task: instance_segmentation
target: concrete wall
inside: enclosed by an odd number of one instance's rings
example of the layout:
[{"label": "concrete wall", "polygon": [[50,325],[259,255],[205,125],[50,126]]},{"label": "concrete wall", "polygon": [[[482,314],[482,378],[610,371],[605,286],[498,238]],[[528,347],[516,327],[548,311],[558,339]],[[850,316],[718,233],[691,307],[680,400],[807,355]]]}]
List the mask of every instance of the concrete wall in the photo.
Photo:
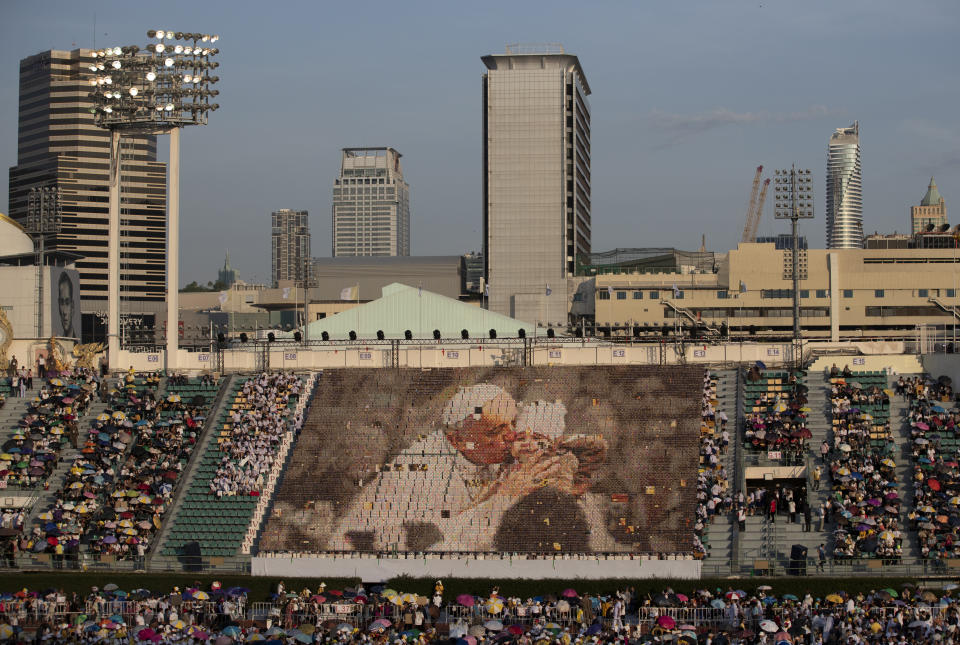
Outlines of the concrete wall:
[{"label": "concrete wall", "polygon": [[696,560],[674,560],[632,559],[628,556],[614,558],[531,560],[494,557],[432,558],[398,558],[313,556],[305,557],[258,557],[252,557],[251,570],[253,575],[262,576],[297,577],[357,577],[369,581],[384,580],[398,576],[432,577],[569,579],[573,578],[596,579],[621,578],[666,578],[699,579],[701,574],[701,562]]},{"label": "concrete wall", "polygon": [[936,378],[945,375],[951,377],[955,388],[960,382],[960,354],[928,354],[921,357],[921,361],[925,372]]}]

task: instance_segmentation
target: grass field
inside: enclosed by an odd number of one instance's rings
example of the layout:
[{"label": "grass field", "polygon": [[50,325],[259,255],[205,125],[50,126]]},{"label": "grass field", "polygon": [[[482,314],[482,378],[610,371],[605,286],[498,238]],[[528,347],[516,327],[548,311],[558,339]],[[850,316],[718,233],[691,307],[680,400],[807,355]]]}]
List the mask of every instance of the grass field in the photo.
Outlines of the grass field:
[{"label": "grass field", "polygon": [[[567,580],[491,579],[444,579],[444,595],[449,601],[462,593],[486,596],[493,587],[498,587],[501,595],[525,598],[540,595],[556,594],[567,588],[574,588],[577,592],[604,595],[631,585],[640,594],[655,594],[670,586],[675,592],[689,593],[697,589],[717,590],[742,589],[752,594],[759,585],[770,585],[774,595],[792,593],[800,597],[808,592],[817,597],[842,590],[852,594],[885,588],[900,590],[903,583],[910,582],[923,586],[922,580],[914,578],[848,578],[765,578],[682,580],[594,580],[572,579]],[[182,589],[195,586],[207,589],[214,580],[219,581],[224,587],[241,586],[251,590],[248,596],[251,602],[269,600],[280,578],[236,575],[213,576],[205,575],[146,573],[102,573],[50,572],[22,573],[12,572],[3,574],[0,592],[11,592],[23,588],[40,591],[50,588],[87,594],[92,586],[102,587],[111,582],[126,590],[145,588],[155,592],[169,592],[176,585]],[[285,578],[284,583],[289,592],[307,587],[315,591],[322,580],[328,590],[356,586],[358,579],[328,578]],[[435,579],[421,578],[396,578],[383,582],[388,587],[404,592],[432,595]]]}]

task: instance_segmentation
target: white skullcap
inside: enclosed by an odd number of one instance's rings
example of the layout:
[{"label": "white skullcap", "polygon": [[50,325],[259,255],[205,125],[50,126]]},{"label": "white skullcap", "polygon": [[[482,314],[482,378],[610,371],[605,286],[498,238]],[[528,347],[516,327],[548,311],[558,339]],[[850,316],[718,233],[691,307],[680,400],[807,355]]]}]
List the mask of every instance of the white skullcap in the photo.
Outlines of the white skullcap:
[{"label": "white skullcap", "polygon": [[486,414],[501,416],[511,422],[516,416],[516,402],[499,386],[487,383],[481,383],[475,385],[459,388],[457,392],[444,406],[442,414],[442,423],[449,426],[458,424],[481,411]]}]

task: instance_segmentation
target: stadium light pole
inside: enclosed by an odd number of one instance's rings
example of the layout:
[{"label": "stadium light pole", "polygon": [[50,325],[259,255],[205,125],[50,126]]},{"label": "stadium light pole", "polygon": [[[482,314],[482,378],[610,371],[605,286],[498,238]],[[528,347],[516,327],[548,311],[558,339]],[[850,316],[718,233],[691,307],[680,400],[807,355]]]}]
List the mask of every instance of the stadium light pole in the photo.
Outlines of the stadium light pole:
[{"label": "stadium light pole", "polygon": [[812,219],[814,216],[812,180],[809,169],[796,169],[793,165],[790,170],[782,169],[775,170],[775,219],[790,219],[792,226],[792,267],[793,289],[793,337],[795,342],[801,342],[800,320],[799,269],[799,252],[798,223],[799,219]]},{"label": "stadium light pole", "polygon": [[220,80],[209,73],[220,65],[211,59],[220,51],[211,45],[219,40],[218,35],[150,29],[146,36],[154,41],[142,48],[132,45],[95,51],[90,69],[97,75],[91,80],[94,117],[97,125],[111,132],[110,159],[108,248],[108,356],[110,369],[119,368],[119,306],[120,296],[119,251],[120,229],[119,219],[121,162],[119,152],[121,136],[170,134],[169,175],[167,209],[167,309],[166,366],[168,370],[177,367],[179,321],[179,251],[180,129],[185,126],[207,124],[208,113],[220,107],[209,100],[220,93],[210,87]]},{"label": "stadium light pole", "polygon": [[33,239],[35,247],[35,259],[37,267],[37,294],[36,334],[38,339],[43,336],[43,270],[46,252],[45,247],[47,239],[56,235],[61,230],[62,220],[61,190],[59,186],[52,185],[35,188],[31,188],[28,195],[28,216],[26,222],[26,230]]}]

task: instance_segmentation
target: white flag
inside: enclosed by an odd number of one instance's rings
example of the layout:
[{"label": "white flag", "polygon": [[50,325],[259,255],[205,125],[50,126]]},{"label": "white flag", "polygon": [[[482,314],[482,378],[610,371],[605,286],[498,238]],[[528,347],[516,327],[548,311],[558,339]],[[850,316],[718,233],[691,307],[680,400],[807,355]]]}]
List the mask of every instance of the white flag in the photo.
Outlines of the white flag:
[{"label": "white flag", "polygon": [[221,307],[226,303],[228,299],[227,292],[225,291],[221,291],[218,296],[218,300],[221,306]]},{"label": "white flag", "polygon": [[612,286],[608,286],[607,289],[607,291],[610,297],[612,298],[614,294],[614,290]]},{"label": "white flag", "polygon": [[353,300],[357,299],[357,293],[358,289],[355,285],[350,287],[346,287],[341,290],[340,295],[340,300]]},{"label": "white flag", "polygon": [[548,296],[550,296],[552,292],[551,287],[550,289],[549,285],[546,285],[545,291],[545,295]]},{"label": "white flag", "polygon": [[291,288],[289,287],[285,287],[283,288],[282,297],[284,299],[289,299],[290,295]]},{"label": "white flag", "polygon": [[672,286],[674,298],[679,298],[680,296],[680,290],[676,284]]}]

